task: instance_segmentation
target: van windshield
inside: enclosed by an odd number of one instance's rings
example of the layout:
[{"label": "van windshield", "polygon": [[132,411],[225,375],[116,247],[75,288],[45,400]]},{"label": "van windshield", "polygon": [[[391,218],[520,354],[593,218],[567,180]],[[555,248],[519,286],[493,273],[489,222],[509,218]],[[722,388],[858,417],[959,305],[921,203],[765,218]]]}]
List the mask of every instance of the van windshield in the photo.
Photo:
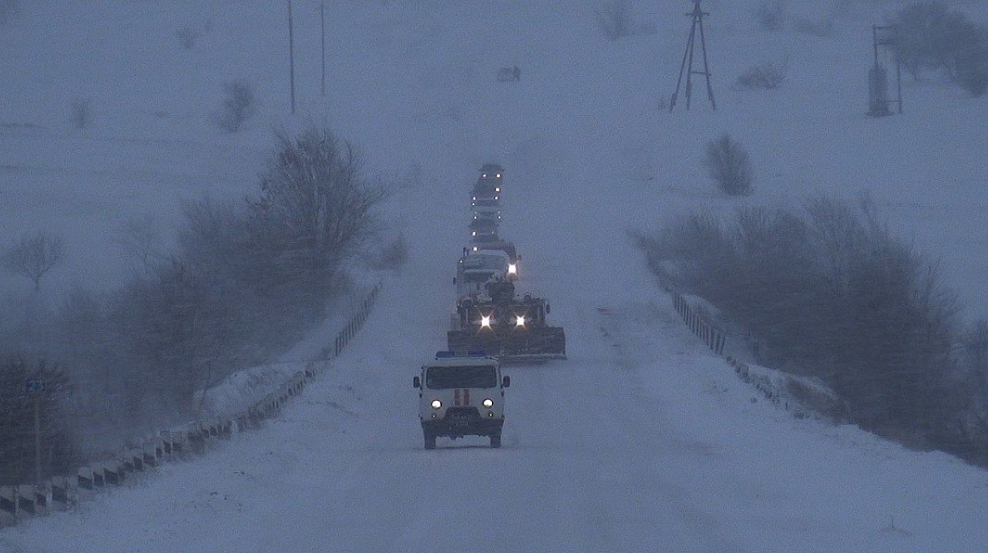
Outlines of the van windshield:
[{"label": "van windshield", "polygon": [[496,370],[494,366],[451,366],[449,367],[431,367],[427,369],[426,384],[427,388],[432,389],[471,388],[493,388],[497,386]]}]

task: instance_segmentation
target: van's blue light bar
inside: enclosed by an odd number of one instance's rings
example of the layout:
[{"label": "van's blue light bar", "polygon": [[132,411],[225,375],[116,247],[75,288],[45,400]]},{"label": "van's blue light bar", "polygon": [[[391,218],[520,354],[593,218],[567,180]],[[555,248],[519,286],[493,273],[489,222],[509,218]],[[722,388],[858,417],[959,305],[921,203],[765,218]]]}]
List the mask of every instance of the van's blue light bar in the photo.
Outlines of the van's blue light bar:
[{"label": "van's blue light bar", "polygon": [[437,351],[436,353],[436,357],[437,359],[442,358],[446,358],[455,357],[455,352],[453,351]]},{"label": "van's blue light bar", "polygon": [[469,351],[468,355],[472,357],[486,357],[487,355],[485,350],[472,350],[470,351]]}]

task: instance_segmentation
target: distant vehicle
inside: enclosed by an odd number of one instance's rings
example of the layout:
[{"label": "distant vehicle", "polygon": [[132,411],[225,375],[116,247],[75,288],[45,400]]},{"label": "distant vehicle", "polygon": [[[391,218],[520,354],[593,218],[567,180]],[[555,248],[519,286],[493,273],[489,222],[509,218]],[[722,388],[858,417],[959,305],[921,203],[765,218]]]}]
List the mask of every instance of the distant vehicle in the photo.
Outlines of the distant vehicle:
[{"label": "distant vehicle", "polygon": [[475,199],[471,200],[471,212],[475,219],[489,219],[500,220],[501,216],[501,207],[500,200],[492,198],[488,199]]},{"label": "distant vehicle", "polygon": [[471,195],[473,200],[482,199],[494,199],[500,196],[504,171],[500,165],[492,163],[487,163],[481,167],[481,175],[472,190]]},{"label": "distant vehicle", "polygon": [[485,241],[473,242],[467,250],[469,252],[480,253],[503,252],[508,258],[508,263],[506,275],[509,280],[515,280],[519,278],[521,270],[520,266],[521,256],[518,255],[514,243],[506,240],[487,240]]},{"label": "distant vehicle", "polygon": [[437,352],[436,359],[422,366],[420,375],[413,378],[413,386],[419,390],[419,416],[423,432],[425,449],[435,449],[438,436],[455,439],[469,435],[486,436],[490,438],[490,448],[500,448],[504,418],[504,390],[510,386],[510,377],[501,375],[501,366],[496,358],[481,355],[457,356],[451,351]]},{"label": "distant vehicle", "polygon": [[548,326],[546,316],[551,310],[547,300],[527,294],[521,298],[516,297],[514,284],[508,279],[486,283],[487,295],[459,299],[457,309],[452,321],[452,328],[447,334],[447,348],[458,353],[482,349],[503,361],[541,361],[553,359],[566,359],[564,328]]},{"label": "distant vehicle", "polygon": [[486,284],[491,281],[506,278],[509,272],[510,260],[504,252],[495,250],[480,252],[468,252],[457,261],[457,274],[454,282],[457,288],[456,300],[472,297],[476,298],[487,293]]},{"label": "distant vehicle", "polygon": [[484,218],[473,218],[469,226],[472,232],[496,232],[500,223],[498,219],[494,218],[482,217]]}]

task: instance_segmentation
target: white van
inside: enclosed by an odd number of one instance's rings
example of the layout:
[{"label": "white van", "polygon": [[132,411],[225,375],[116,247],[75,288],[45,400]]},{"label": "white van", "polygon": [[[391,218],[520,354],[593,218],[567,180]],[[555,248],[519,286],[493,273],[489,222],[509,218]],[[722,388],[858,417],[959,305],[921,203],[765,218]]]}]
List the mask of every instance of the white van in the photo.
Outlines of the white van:
[{"label": "white van", "polygon": [[481,355],[457,356],[451,351],[437,352],[435,360],[422,366],[420,375],[413,378],[413,386],[419,390],[419,414],[426,449],[435,449],[437,437],[447,437],[453,439],[469,435],[486,436],[490,438],[490,447],[500,448],[504,417],[504,389],[510,386],[510,377],[501,375],[500,364],[495,358]]}]

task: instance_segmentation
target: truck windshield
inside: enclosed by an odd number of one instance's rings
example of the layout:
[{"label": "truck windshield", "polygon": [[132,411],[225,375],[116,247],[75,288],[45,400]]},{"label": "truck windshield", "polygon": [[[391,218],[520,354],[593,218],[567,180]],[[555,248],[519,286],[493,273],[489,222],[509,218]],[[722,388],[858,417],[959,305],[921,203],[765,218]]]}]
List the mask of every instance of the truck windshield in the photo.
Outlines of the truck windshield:
[{"label": "truck windshield", "polygon": [[430,389],[475,388],[493,388],[497,386],[496,368],[492,366],[452,366],[448,367],[429,367],[426,376],[426,386]]},{"label": "truck windshield", "polygon": [[494,273],[489,271],[470,271],[465,274],[465,281],[469,283],[484,283],[494,277]]}]

